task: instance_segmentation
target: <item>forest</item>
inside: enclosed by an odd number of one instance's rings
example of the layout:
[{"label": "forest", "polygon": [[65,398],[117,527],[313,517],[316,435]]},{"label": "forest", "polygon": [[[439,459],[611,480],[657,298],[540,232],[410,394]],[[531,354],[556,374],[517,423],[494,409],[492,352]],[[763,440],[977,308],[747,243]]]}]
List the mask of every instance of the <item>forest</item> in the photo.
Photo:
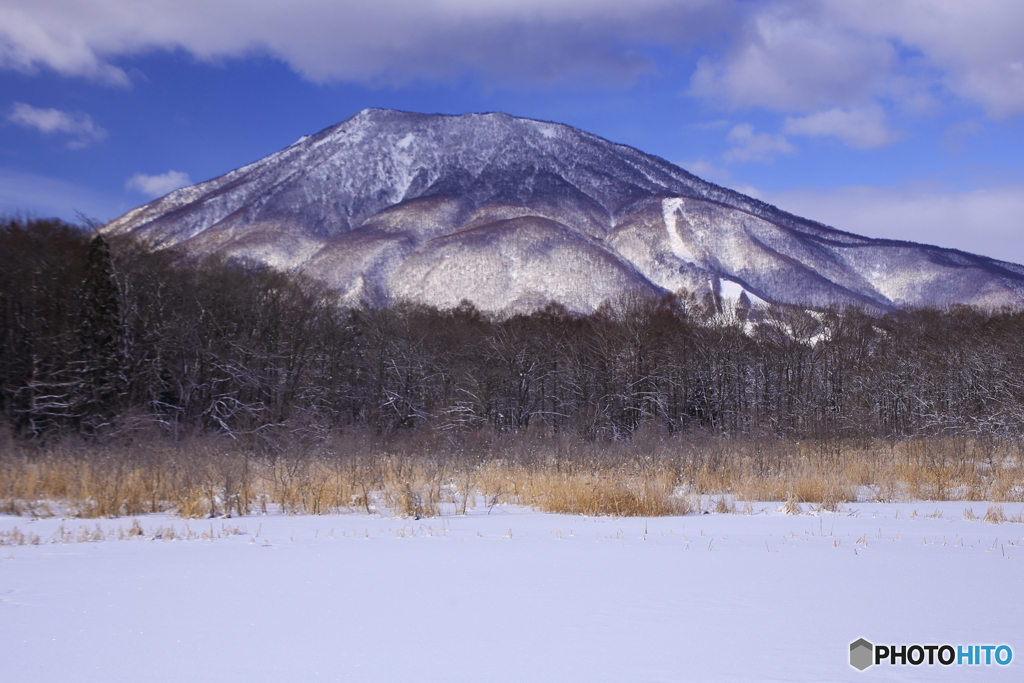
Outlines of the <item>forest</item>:
[{"label": "forest", "polygon": [[0,231],[0,411],[14,436],[36,440],[67,433],[98,437],[148,426],[173,437],[196,433],[305,437],[361,425],[380,432],[415,429],[520,431],[532,427],[599,440],[627,440],[642,424],[653,423],[670,433],[700,430],[725,436],[766,436],[823,440],[958,435],[1017,440],[1024,425],[1024,311],[954,308],[873,315],[853,307],[816,310],[796,306],[726,307],[714,300],[697,301],[683,293],[658,300],[624,297],[585,317],[552,305],[531,315],[489,316],[467,303],[449,312],[403,303],[380,309],[343,309],[323,285],[241,263],[212,260],[196,262],[127,242],[113,244],[78,227],[56,221],[8,219]]}]

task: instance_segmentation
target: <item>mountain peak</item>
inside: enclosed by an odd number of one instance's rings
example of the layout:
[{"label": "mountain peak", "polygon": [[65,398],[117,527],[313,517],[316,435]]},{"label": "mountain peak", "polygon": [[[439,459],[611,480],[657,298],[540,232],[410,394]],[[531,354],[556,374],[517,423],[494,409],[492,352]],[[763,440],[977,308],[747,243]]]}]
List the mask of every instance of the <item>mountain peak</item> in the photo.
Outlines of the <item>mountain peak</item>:
[{"label": "mountain peak", "polygon": [[857,303],[878,310],[957,303],[1020,306],[1024,300],[1024,268],[936,247],[858,237],[788,214],[759,201],[702,180],[664,160],[562,124],[514,117],[503,113],[444,115],[368,109],[259,161],[137,208],[104,228],[109,234],[135,233],[157,248],[175,247],[195,256],[215,254],[250,259],[283,269],[304,272],[337,288],[350,303],[385,304],[403,298],[448,308],[467,298],[486,311],[531,310],[553,299],[573,310],[587,311],[630,290],[653,294],[677,290],[817,305]]}]

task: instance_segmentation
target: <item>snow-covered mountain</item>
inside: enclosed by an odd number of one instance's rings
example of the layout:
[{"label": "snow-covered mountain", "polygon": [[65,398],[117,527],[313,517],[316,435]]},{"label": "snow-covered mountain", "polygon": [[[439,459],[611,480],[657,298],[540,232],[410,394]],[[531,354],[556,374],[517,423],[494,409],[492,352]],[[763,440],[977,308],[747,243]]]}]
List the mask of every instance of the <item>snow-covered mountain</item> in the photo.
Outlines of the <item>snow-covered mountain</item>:
[{"label": "snow-covered mountain", "polygon": [[110,234],[134,233],[156,248],[180,247],[190,254],[240,257],[317,277],[341,291],[349,303],[381,304],[406,299],[449,308],[466,298],[487,311],[531,310],[554,299],[572,310],[587,312],[624,292],[688,291],[803,304],[858,303],[879,310],[960,303],[991,307],[1024,305],[1024,267],[962,252],[906,242],[866,238],[827,227],[705,181],[664,160],[560,124],[518,118],[499,113],[445,116],[370,109],[259,161],[134,209],[103,229]]}]

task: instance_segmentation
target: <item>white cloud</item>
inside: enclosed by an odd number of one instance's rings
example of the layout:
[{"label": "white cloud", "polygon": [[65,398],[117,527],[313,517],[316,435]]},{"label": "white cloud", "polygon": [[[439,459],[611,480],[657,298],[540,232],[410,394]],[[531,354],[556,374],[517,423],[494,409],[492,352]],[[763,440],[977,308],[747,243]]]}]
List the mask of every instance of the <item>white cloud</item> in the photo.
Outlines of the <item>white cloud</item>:
[{"label": "white cloud", "polygon": [[796,151],[792,144],[783,136],[764,133],[755,133],[752,124],[744,123],[733,127],[727,135],[727,140],[734,145],[722,155],[724,160],[728,162],[769,161],[777,154],[782,153],[792,153]]},{"label": "white cloud", "polygon": [[45,134],[56,133],[62,133],[71,135],[75,138],[68,143],[68,147],[77,148],[83,147],[93,142],[101,140],[106,137],[107,131],[94,123],[90,116],[80,113],[70,113],[51,108],[37,108],[25,103],[15,103],[8,117],[8,121],[26,127],[33,128]]},{"label": "white cloud", "polygon": [[132,176],[125,183],[126,189],[134,190],[153,198],[161,197],[175,190],[192,184],[187,173],[171,170],[165,173],[157,175],[150,175],[139,173]]},{"label": "white cloud", "polygon": [[451,80],[471,72],[498,83],[604,82],[625,83],[654,67],[647,48],[666,48],[682,53],[699,46],[704,52],[690,83],[691,94],[731,107],[763,107],[788,114],[885,104],[915,110],[933,106],[938,91],[979,104],[994,118],[1024,114],[1024,5],[1020,0],[842,0],[637,0],[627,3],[616,0],[385,0],[366,2],[330,0],[37,0],[5,0],[0,6],[0,67],[30,72],[43,68],[111,84],[129,85],[130,78],[116,63],[120,57],[156,50],[180,50],[198,59],[212,61],[258,54],[272,54],[311,82],[354,81],[381,84]]},{"label": "white cloud", "polygon": [[735,108],[758,106],[777,111],[810,113],[816,110],[892,103],[912,111],[933,106],[933,89],[978,104],[993,118],[1024,114],[1024,3],[1017,0],[906,0],[898,3],[890,0],[771,0],[751,5],[722,56],[704,56],[691,80],[690,93]]},{"label": "white cloud", "polygon": [[691,93],[733,107],[763,106],[778,111],[812,111],[824,106],[853,104],[872,95],[878,80],[888,72],[896,60],[896,51],[886,40],[871,36],[858,35],[829,26],[802,5],[797,12],[786,7],[789,3],[762,4],[762,11],[752,16],[738,34],[722,59],[702,58],[691,80]]},{"label": "white cloud", "polygon": [[958,249],[1016,263],[1024,263],[1024,185],[1006,185],[973,191],[948,192],[935,189],[897,188],[855,186],[831,189],[803,189],[763,194],[762,198],[789,212],[851,232],[871,237],[904,240]]},{"label": "white cloud", "polygon": [[899,134],[888,127],[884,110],[877,106],[850,109],[834,108],[802,117],[789,117],[784,121],[783,132],[789,135],[799,135],[813,137],[835,137],[852,147],[863,149],[882,147],[892,144],[899,139]]},{"label": "white cloud", "polygon": [[400,84],[414,79],[445,80],[474,71],[493,81],[550,82],[570,76],[623,82],[652,67],[637,46],[654,45],[687,48],[698,38],[727,26],[733,3],[710,0],[528,0],[378,0],[372,3],[331,0],[80,0],[6,0],[0,8],[0,65],[25,71],[46,67],[68,76],[82,76],[112,83],[127,83],[128,77],[114,62],[118,56],[154,50],[182,50],[204,61],[261,53],[276,56],[307,79],[317,82],[340,80]]},{"label": "white cloud", "polygon": [[994,118],[1024,114],[1024,15],[1024,4],[1016,0],[976,0],[969,2],[954,0],[912,0],[897,3],[886,0],[858,0],[823,4],[829,11],[828,19],[864,35],[882,36],[910,49],[908,53],[917,53],[935,72],[935,80],[955,95],[980,104]]}]

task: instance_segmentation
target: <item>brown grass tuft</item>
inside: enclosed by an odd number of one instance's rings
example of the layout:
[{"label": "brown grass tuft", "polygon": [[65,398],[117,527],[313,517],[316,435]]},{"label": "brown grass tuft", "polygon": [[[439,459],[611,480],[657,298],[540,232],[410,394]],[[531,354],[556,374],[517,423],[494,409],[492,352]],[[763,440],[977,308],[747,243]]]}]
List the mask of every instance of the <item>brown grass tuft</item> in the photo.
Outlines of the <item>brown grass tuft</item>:
[{"label": "brown grass tuft", "polygon": [[790,515],[799,515],[803,513],[803,510],[799,503],[794,498],[790,498],[785,504],[779,507],[777,511]]},{"label": "brown grass tuft", "polygon": [[1006,522],[1007,518],[1004,512],[1004,509],[1002,505],[994,505],[989,506],[984,517],[984,521],[994,524],[998,524]]}]

